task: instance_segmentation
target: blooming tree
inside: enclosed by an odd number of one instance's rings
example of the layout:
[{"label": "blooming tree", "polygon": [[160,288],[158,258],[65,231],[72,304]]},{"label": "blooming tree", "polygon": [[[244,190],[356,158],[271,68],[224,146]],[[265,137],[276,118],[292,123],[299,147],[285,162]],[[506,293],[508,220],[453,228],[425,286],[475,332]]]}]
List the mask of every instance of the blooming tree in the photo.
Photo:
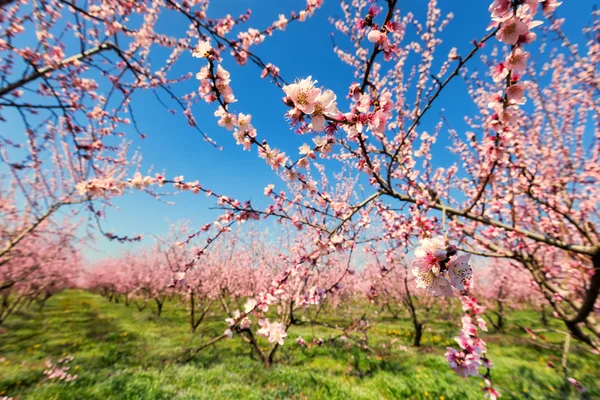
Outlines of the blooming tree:
[{"label": "blooming tree", "polygon": [[[76,287],[81,274],[83,265],[79,251],[75,248],[74,238],[70,233],[56,232],[42,228],[22,241],[6,256],[0,261],[0,325],[6,318],[26,305],[36,301],[39,305],[41,310],[48,299],[63,289]],[[64,226],[69,226],[67,221]]]},{"label": "blooming tree", "polygon": [[[598,166],[598,76],[596,72],[600,52],[594,38],[581,49],[571,43],[560,27],[564,21],[556,17],[557,0],[494,0],[490,7],[490,30],[471,44],[459,44],[446,56],[439,56],[440,39],[453,14],[443,16],[436,0],[430,0],[423,23],[412,13],[401,13],[398,0],[341,2],[342,17],[330,19],[336,29],[334,52],[354,70],[353,82],[348,83],[347,99],[312,79],[311,70],[292,84],[284,79],[285,72],[257,56],[253,49],[289,23],[305,21],[321,7],[323,0],[308,0],[303,10],[282,15],[267,28],[241,30],[250,19],[250,13],[235,17],[208,18],[208,1],[115,2],[104,0],[83,5],[63,0],[46,3],[9,2],[1,8],[4,33],[0,42],[6,85],[1,88],[2,107],[20,110],[27,116],[43,110],[47,117],[24,118],[30,150],[25,162],[4,161],[14,175],[23,170],[42,175],[41,161],[51,158],[67,183],[49,187],[57,205],[86,202],[97,217],[96,205],[124,192],[127,187],[149,191],[167,183],[177,190],[204,193],[215,200],[224,213],[183,242],[184,246],[203,231],[211,236],[177,272],[184,274],[203,262],[210,244],[231,230],[232,224],[269,217],[311,232],[309,245],[285,257],[286,268],[261,293],[247,300],[243,311],[230,310],[229,334],[243,333],[249,341],[248,316],[285,298],[312,299],[320,295],[312,286],[296,287],[296,279],[337,253],[351,254],[364,241],[387,241],[395,248],[414,248],[416,238],[421,239],[412,268],[416,286],[438,296],[461,295],[464,312],[462,334],[457,340],[461,350],[449,350],[448,359],[459,375],[474,375],[480,366],[489,367],[480,336],[482,309],[469,291],[472,271],[468,253],[512,260],[530,274],[543,296],[574,337],[597,349],[600,329],[593,315],[600,290],[600,237],[597,230]],[[127,179],[125,144],[117,147],[112,141],[129,122],[136,126],[131,94],[142,89],[166,94],[193,127],[199,127],[191,107],[203,101],[237,144],[256,154],[281,176],[281,185],[269,184],[263,192],[272,202],[264,208],[214,192],[195,181],[138,173]],[[299,135],[311,136],[294,157],[265,139],[251,117],[236,101],[230,63],[259,66],[261,76],[282,88],[284,114]],[[467,132],[454,129],[446,116],[430,129],[424,125],[447,87],[462,77],[477,111],[466,116]],[[275,348],[283,341],[291,319],[284,316],[278,321],[260,320],[257,334],[267,336]],[[354,190],[338,189],[327,178],[347,167],[366,184],[358,196]],[[160,34],[156,29],[162,10],[169,10],[187,23],[178,37]],[[197,58],[199,72],[176,76],[173,66],[186,54]],[[43,210],[8,244],[6,252],[30,233],[56,205]],[[38,51],[14,47],[12,37],[35,32]],[[452,140],[443,161],[432,157],[436,142],[442,134]],[[150,60],[151,48],[166,47],[170,54],[158,68]],[[61,22],[70,27],[80,48],[66,50]],[[197,78],[199,85],[182,96],[174,94],[172,87]],[[91,70],[98,72],[110,89],[107,95],[98,94],[99,83],[86,74]],[[563,46],[552,50],[538,37],[541,32],[558,38]],[[490,397],[496,397],[487,368],[485,388]],[[593,37],[600,28],[599,17],[585,31]],[[532,62],[534,52],[539,54],[540,65]],[[476,71],[482,64],[488,68],[486,74]],[[3,138],[3,150],[13,143]]]},{"label": "blooming tree", "polygon": [[413,323],[414,335],[413,345],[416,347],[420,346],[423,332],[429,318],[429,314],[434,305],[439,303],[439,298],[430,295],[426,292],[420,291],[416,286],[416,280],[406,263],[401,260],[394,265],[381,265],[381,263],[374,263],[368,266],[366,271],[371,282],[371,293],[376,292],[377,300],[381,301],[394,318],[399,318],[400,313],[404,311],[408,313]]},{"label": "blooming tree", "polygon": [[492,315],[488,315],[484,314],[495,329],[502,331],[505,327],[506,318],[505,313],[507,308],[517,308],[527,305],[535,307],[540,301],[542,296],[537,286],[533,281],[527,271],[501,259],[494,259],[486,266],[482,265],[475,276],[472,286],[472,291]]}]

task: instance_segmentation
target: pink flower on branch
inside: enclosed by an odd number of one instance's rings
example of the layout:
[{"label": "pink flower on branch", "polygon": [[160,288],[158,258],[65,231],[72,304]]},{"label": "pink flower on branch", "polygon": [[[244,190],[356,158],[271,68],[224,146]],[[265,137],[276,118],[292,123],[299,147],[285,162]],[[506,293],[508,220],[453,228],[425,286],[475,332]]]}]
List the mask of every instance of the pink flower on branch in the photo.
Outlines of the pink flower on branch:
[{"label": "pink flower on branch", "polygon": [[284,340],[287,336],[286,330],[283,324],[279,322],[270,323],[268,318],[258,322],[261,327],[257,332],[257,334],[267,337],[270,343],[277,343],[280,345],[284,345]]},{"label": "pink flower on branch", "polygon": [[316,97],[314,104],[314,109],[312,116],[310,127],[316,132],[320,132],[325,128],[326,117],[331,117],[339,114],[336,104],[336,96],[332,90],[325,90]]},{"label": "pink flower on branch", "polygon": [[413,270],[416,270],[420,275],[428,272],[435,268],[439,269],[439,262],[445,260],[447,256],[445,241],[443,237],[439,236],[434,238],[428,239],[428,238],[421,240],[420,245],[415,251],[415,255],[416,259],[412,262]]},{"label": "pink flower on branch", "polygon": [[380,48],[384,50],[388,48],[390,44],[389,41],[387,34],[378,29],[372,29],[367,36],[367,37],[369,41],[377,44]]},{"label": "pink flower on branch", "polygon": [[467,254],[465,255],[457,256],[450,261],[448,265],[448,274],[450,279],[450,283],[456,288],[461,291],[467,288],[469,283],[472,276],[472,268],[468,263],[470,259],[471,255]]},{"label": "pink flower on branch", "polygon": [[412,272],[415,277],[417,288],[423,288],[430,292],[433,296],[453,296],[452,286],[461,291],[467,287],[472,275],[472,270],[468,262],[471,255],[466,255],[456,256],[456,248],[453,246],[446,246],[445,241],[443,237],[438,236],[434,238],[426,238],[421,240],[420,245],[415,251],[415,259],[412,263]]},{"label": "pink flower on branch", "polygon": [[312,114],[315,109],[315,103],[322,91],[314,86],[316,82],[309,75],[309,77],[291,85],[284,86],[283,89],[288,97],[297,109],[306,114]]},{"label": "pink flower on branch", "polygon": [[525,95],[525,88],[523,83],[520,83],[509,86],[506,92],[507,100],[509,104],[514,105],[520,105],[525,104],[526,100]]},{"label": "pink flower on branch", "polygon": [[502,42],[506,44],[513,45],[517,44],[520,36],[525,35],[528,31],[528,25],[517,17],[514,16],[509,19],[503,22],[500,29],[496,35],[498,39]]},{"label": "pink flower on branch", "polygon": [[525,70],[530,54],[526,52],[520,47],[515,47],[507,58],[505,64],[507,69],[516,71],[521,72]]},{"label": "pink flower on branch", "polygon": [[456,374],[462,377],[475,376],[479,376],[479,368],[481,365],[481,360],[474,354],[461,351],[448,347],[445,356],[450,365],[450,368],[455,371]]}]

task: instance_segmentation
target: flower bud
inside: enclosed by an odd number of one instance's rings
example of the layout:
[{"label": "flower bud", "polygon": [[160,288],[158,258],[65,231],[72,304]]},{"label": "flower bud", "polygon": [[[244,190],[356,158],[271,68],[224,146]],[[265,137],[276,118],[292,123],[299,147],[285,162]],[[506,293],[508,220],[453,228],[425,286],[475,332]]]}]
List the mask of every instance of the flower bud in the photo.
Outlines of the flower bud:
[{"label": "flower bud", "polygon": [[456,246],[452,245],[451,245],[446,248],[447,256],[452,256],[456,254],[457,253],[457,249]]},{"label": "flower bud", "polygon": [[284,96],[282,99],[282,100],[284,103],[286,105],[290,107],[294,106],[294,103],[292,99],[288,96]]},{"label": "flower bud", "polygon": [[447,251],[442,249],[439,249],[434,252],[434,256],[438,261],[442,261],[446,259],[448,254],[447,255]]}]

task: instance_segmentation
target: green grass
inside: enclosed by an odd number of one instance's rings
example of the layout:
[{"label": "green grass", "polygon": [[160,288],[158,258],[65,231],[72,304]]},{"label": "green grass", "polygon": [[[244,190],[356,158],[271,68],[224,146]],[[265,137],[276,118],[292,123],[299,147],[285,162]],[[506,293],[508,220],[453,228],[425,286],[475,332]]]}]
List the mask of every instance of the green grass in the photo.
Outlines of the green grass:
[{"label": "green grass", "polygon": [[[95,294],[70,290],[50,299],[42,314],[32,309],[9,317],[0,336],[0,376],[0,396],[18,396],[23,399],[348,399],[482,399],[479,379],[462,380],[449,369],[443,357],[446,345],[453,345],[452,338],[459,332],[455,320],[430,325],[424,337],[424,347],[410,349],[411,333],[409,319],[379,318],[371,330],[369,343],[376,355],[343,343],[302,350],[293,340],[300,334],[307,340],[317,337],[327,338],[330,333],[320,328],[303,325],[291,327],[289,339],[277,355],[277,364],[266,370],[241,339],[225,340],[206,350],[186,364],[180,360],[185,349],[198,345],[225,330],[224,315],[212,315],[196,334],[189,333],[185,306],[168,301],[159,321],[155,319],[150,309],[139,313],[134,306],[111,303]],[[493,377],[504,399],[577,399],[580,395],[565,384],[563,377],[545,366],[550,356],[560,357],[560,350],[546,350],[534,345],[526,335],[514,330],[505,336],[489,332],[485,337],[494,364]],[[574,345],[569,358],[569,372],[586,386],[591,398],[599,398],[600,357],[587,352],[581,345]],[[80,375],[75,382],[50,381],[43,374],[46,360],[55,360],[65,355],[73,355],[71,371]],[[532,327],[540,326],[534,312],[518,311],[509,316],[509,321]],[[562,339],[560,335],[548,335],[548,340],[558,345]],[[410,346],[406,351],[399,349],[400,345]],[[330,316],[329,321],[334,324],[336,317]]]}]

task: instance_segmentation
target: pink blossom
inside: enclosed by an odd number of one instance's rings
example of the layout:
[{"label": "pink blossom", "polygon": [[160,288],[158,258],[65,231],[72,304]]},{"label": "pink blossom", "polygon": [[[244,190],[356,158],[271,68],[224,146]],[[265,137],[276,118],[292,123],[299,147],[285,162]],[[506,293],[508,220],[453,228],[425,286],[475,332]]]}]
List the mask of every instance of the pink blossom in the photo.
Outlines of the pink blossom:
[{"label": "pink blossom", "polygon": [[491,400],[497,400],[500,396],[501,398],[500,392],[497,391],[497,390],[490,386],[486,386],[488,387],[484,387],[483,390],[485,394],[485,396]]},{"label": "pink blossom", "polygon": [[200,58],[207,58],[209,57],[211,52],[212,52],[212,47],[210,43],[210,39],[205,41],[200,41],[196,48],[192,51],[192,55],[195,57]]},{"label": "pink blossom", "polygon": [[433,271],[429,271],[424,273],[419,273],[415,267],[412,272],[415,278],[416,287],[425,289],[433,295],[436,296],[442,296],[449,297],[453,295],[452,289],[448,280],[444,277]]},{"label": "pink blossom", "polygon": [[232,316],[230,318],[226,318],[225,320],[228,324],[230,328],[231,327],[235,326],[241,315],[239,311],[240,310],[235,310],[232,312]]},{"label": "pink blossom", "polygon": [[463,326],[463,330],[460,336],[456,337],[455,340],[459,345],[462,349],[469,353],[473,353],[481,356],[486,350],[485,346],[485,342],[480,338],[476,336],[477,330],[475,326],[467,324]]},{"label": "pink blossom", "polygon": [[442,276],[436,276],[431,283],[428,288],[429,292],[434,296],[450,297],[453,296],[453,292],[452,287],[446,278]]},{"label": "pink blossom", "polygon": [[464,351],[459,351],[453,348],[448,347],[445,356],[451,367],[458,375],[463,377],[474,376],[478,376],[478,370],[481,364],[481,360],[475,354],[467,353]]},{"label": "pink blossom", "polygon": [[369,95],[365,93],[365,94],[360,95],[359,99],[356,106],[357,110],[364,113],[368,112],[369,108],[370,108],[372,103],[371,99]]},{"label": "pink blossom", "polygon": [[501,21],[506,18],[509,14],[511,10],[512,4],[511,0],[496,0],[489,6],[489,10],[491,13],[492,19],[497,21]]},{"label": "pink blossom", "polygon": [[547,16],[549,16],[554,13],[554,11],[563,3],[556,0],[539,0],[541,1],[542,9],[543,13]]},{"label": "pink blossom", "polygon": [[251,321],[249,318],[245,317],[240,321],[239,326],[241,330],[244,330],[249,329],[251,325]]},{"label": "pink blossom", "polygon": [[[244,312],[247,314],[251,312],[256,307],[257,303],[256,299],[250,298],[246,301],[244,308]],[[274,185],[270,185],[268,186],[272,186]]]},{"label": "pink blossom", "polygon": [[506,66],[509,70],[520,71],[525,70],[527,61],[531,55],[529,53],[524,51],[521,47],[516,47],[510,54],[506,59]]},{"label": "pink blossom", "polygon": [[386,33],[381,31],[378,29],[374,29],[369,32],[369,33],[367,37],[369,41],[377,44],[383,49],[387,49],[389,45],[389,40]]},{"label": "pink blossom", "polygon": [[55,364],[50,361],[46,361],[47,369],[42,373],[48,377],[48,379],[69,382],[76,380],[79,376],[77,374],[73,375],[68,373],[70,369],[69,363],[74,360],[72,356],[68,356],[57,360]]},{"label": "pink blossom", "polygon": [[220,107],[215,111],[214,115],[220,118],[218,122],[218,126],[224,127],[228,130],[232,130],[238,123],[236,116],[227,112],[221,107]]},{"label": "pink blossom", "polygon": [[248,114],[239,113],[237,117],[237,125],[240,129],[241,130],[245,132],[249,131],[253,129],[253,127],[251,124],[252,116]]},{"label": "pink blossom", "polygon": [[468,263],[470,259],[470,253],[465,255],[457,256],[449,262],[448,267],[448,274],[450,279],[450,283],[459,290],[464,290],[468,282],[471,278],[473,272],[471,267]]},{"label": "pink blossom", "polygon": [[522,21],[518,18],[514,16],[504,22],[499,30],[496,35],[499,40],[506,44],[514,45],[518,42],[520,35],[525,35],[528,31],[528,25]]},{"label": "pink blossom", "polygon": [[265,145],[259,148],[259,156],[266,160],[267,164],[271,166],[273,170],[284,166],[288,159],[283,151],[282,153],[277,149],[271,149],[269,145]]},{"label": "pink blossom", "polygon": [[280,71],[279,68],[271,63],[268,63],[261,73],[261,78],[265,78],[269,75],[275,77],[279,76]]},{"label": "pink blossom", "polygon": [[264,190],[264,195],[269,196],[273,193],[274,185],[275,184],[270,184],[266,186]]},{"label": "pink blossom", "polygon": [[510,105],[520,105],[525,104],[526,100],[524,96],[525,94],[525,89],[523,83],[519,83],[510,86],[506,91],[507,99]]},{"label": "pink blossom", "polygon": [[585,387],[578,381],[575,379],[571,377],[567,378],[568,379],[566,380],[578,390],[582,393],[585,393],[586,391]]},{"label": "pink blossom", "polygon": [[317,96],[314,102],[314,110],[312,114],[312,118],[310,126],[314,131],[319,132],[323,130],[326,121],[325,116],[330,117],[338,114],[339,112],[336,105],[336,96],[334,92],[330,90],[325,90]]},{"label": "pink blossom", "polygon": [[175,273],[174,278],[175,281],[180,281],[184,279],[186,274],[185,272],[181,271]]},{"label": "pink blossom", "polygon": [[261,328],[257,332],[257,334],[267,337],[270,343],[274,343],[276,342],[280,345],[284,345],[284,340],[287,336],[284,325],[280,322],[270,323],[268,319],[258,321]]},{"label": "pink blossom", "polygon": [[492,78],[494,82],[499,82],[507,78],[509,72],[509,68],[503,63],[500,63],[496,65],[492,71]]},{"label": "pink blossom", "polygon": [[347,98],[352,98],[353,100],[357,100],[359,99],[361,94],[360,89],[360,84],[355,82],[351,84],[349,88],[349,92],[347,96]]},{"label": "pink blossom", "polygon": [[275,27],[284,31],[287,25],[288,21],[284,14],[279,14],[279,19],[272,25]]},{"label": "pink blossom", "polygon": [[308,155],[312,153],[314,154],[311,147],[308,144],[304,143],[303,145],[299,147],[299,154],[304,155]]},{"label": "pink blossom", "polygon": [[446,248],[444,237],[439,236],[434,238],[426,238],[421,240],[420,245],[415,251],[415,255],[416,259],[412,262],[413,272],[416,270],[419,274],[430,272],[435,267],[439,268],[439,262],[444,260],[447,255],[445,248]]},{"label": "pink blossom", "polygon": [[283,89],[286,94],[294,104],[296,108],[306,114],[312,114],[315,108],[314,104],[321,93],[320,89],[314,87],[315,81],[314,82],[310,76],[309,77],[291,85],[284,86]]},{"label": "pink blossom", "polygon": [[219,64],[217,67],[216,76],[217,79],[223,80],[227,82],[228,84],[230,81],[230,73],[226,70]]}]

